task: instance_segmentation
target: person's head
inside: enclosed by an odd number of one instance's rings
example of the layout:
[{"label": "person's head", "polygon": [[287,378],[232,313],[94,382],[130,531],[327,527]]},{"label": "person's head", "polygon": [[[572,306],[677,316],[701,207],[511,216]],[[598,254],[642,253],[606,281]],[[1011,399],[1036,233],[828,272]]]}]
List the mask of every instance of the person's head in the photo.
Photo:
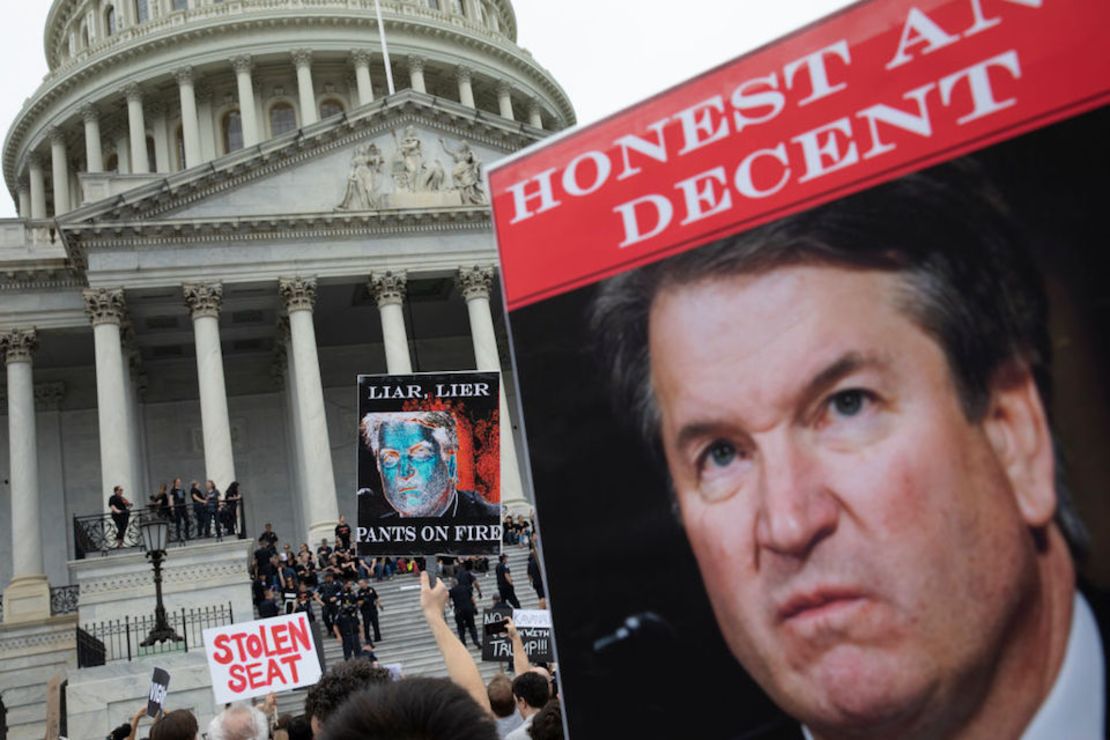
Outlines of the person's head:
[{"label": "person's head", "polygon": [[507,554],[501,553],[498,558],[500,563],[506,563],[508,559],[508,558]]},{"label": "person's head", "polygon": [[225,492],[225,495],[238,495],[239,491],[239,485],[238,481],[232,481],[228,486]]},{"label": "person's head", "polygon": [[391,680],[388,670],[371,666],[368,662],[359,660],[339,663],[330,668],[313,687],[309,689],[305,697],[305,716],[309,718],[313,730],[317,737],[328,718],[355,693],[380,684],[388,684]]},{"label": "person's head", "polygon": [[521,674],[512,680],[512,692],[516,701],[517,707],[523,717],[527,717],[533,714],[543,707],[550,697],[550,690],[548,680],[537,673],[529,671]]},{"label": "person's head", "polygon": [[149,736],[150,740],[195,740],[199,729],[197,720],[189,710],[179,709],[166,713],[152,726]]},{"label": "person's head", "polygon": [[532,740],[563,740],[564,736],[563,732],[561,704],[558,698],[551,698],[535,716],[529,729]]},{"label": "person's head", "polygon": [[401,517],[438,516],[446,510],[455,493],[457,479],[456,460],[458,441],[455,419],[449,411],[369,413],[363,418],[361,426],[364,441],[374,454],[386,501]]},{"label": "person's head", "polygon": [[1051,679],[1033,688],[1024,680],[1057,666],[1072,600],[1073,568],[1063,532],[1077,533],[1065,507],[1058,512],[1053,447],[1045,406],[1049,391],[1046,301],[1038,277],[998,202],[981,187],[958,187],[953,179],[916,175],[616,278],[603,287],[593,308],[593,323],[619,408],[634,409],[638,430],[660,452],[719,625],[733,654],[780,705],[819,732],[861,729],[892,736],[914,729],[947,736],[979,720],[985,707],[1005,706],[1016,722],[1028,722]]},{"label": "person's head", "polygon": [[269,724],[264,714],[257,708],[243,704],[233,704],[213,718],[208,727],[207,736],[209,740],[269,740]]},{"label": "person's head", "polygon": [[205,487],[207,491],[212,491],[216,489],[216,487],[213,480],[210,479],[205,481]]},{"label": "person's head", "polygon": [[499,737],[493,719],[466,691],[448,679],[436,678],[406,678],[401,680],[380,685],[354,695],[324,724],[323,733],[316,736],[326,740],[372,740],[376,738],[404,740],[428,740],[441,738],[455,740],[495,740]]},{"label": "person's head", "polygon": [[168,487],[166,483],[161,483],[159,487],[158,493],[159,495],[166,494],[168,489]]},{"label": "person's head", "polygon": [[268,533],[272,532],[272,525],[269,521],[264,524],[264,530],[267,534]]},{"label": "person's head", "polygon": [[284,727],[288,735],[288,740],[313,740],[313,733],[310,721],[306,715],[298,715],[290,718],[285,722]]},{"label": "person's head", "polygon": [[173,487],[176,488],[180,488],[182,482],[180,478],[175,478],[173,481]]},{"label": "person's head", "polygon": [[123,486],[119,485],[115,485],[113,489],[114,494],[120,495],[122,494],[124,490]]},{"label": "person's head", "polygon": [[321,548],[327,548],[328,546],[328,542],[327,538],[323,538],[321,541]]},{"label": "person's head", "polygon": [[490,680],[487,686],[487,693],[491,708],[496,717],[503,718],[512,715],[516,710],[516,703],[512,688],[512,681],[504,673],[499,673]]},{"label": "person's head", "polygon": [[346,523],[345,515],[341,514],[338,517],[338,525],[342,525]]}]

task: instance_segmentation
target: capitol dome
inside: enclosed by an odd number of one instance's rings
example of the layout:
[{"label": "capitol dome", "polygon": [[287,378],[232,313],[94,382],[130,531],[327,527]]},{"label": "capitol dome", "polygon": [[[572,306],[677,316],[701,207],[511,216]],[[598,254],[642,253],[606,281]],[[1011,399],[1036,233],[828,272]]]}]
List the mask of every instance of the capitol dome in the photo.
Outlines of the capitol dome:
[{"label": "capitol dome", "polygon": [[[372,0],[54,0],[43,37],[50,72],[16,117],[4,145],[4,175],[24,219],[60,215],[90,198],[80,185],[80,174],[108,172],[132,175],[177,172],[372,102],[387,93],[387,76]],[[384,28],[396,87],[458,102],[485,114],[519,121],[531,128],[557,130],[573,123],[575,115],[563,90],[516,42],[516,20],[510,0],[381,0]]]}]

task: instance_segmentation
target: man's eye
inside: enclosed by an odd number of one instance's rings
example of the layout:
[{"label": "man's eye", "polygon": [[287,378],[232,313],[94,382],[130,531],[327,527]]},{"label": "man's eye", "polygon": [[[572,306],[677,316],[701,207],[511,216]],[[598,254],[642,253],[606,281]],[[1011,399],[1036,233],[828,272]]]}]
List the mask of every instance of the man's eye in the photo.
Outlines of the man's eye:
[{"label": "man's eye", "polygon": [[725,441],[715,441],[707,450],[705,456],[707,463],[717,467],[725,467],[732,463],[737,457],[737,450],[733,445]]},{"label": "man's eye", "polygon": [[423,448],[419,448],[412,451],[410,455],[411,459],[419,461],[430,459],[432,455],[431,449]]},{"label": "man's eye", "polygon": [[859,414],[871,399],[870,395],[863,390],[855,389],[849,389],[835,393],[828,401],[829,408],[836,414],[843,417],[851,417]]},{"label": "man's eye", "polygon": [[381,464],[385,467],[392,467],[396,465],[399,459],[398,453],[390,451],[381,453]]}]

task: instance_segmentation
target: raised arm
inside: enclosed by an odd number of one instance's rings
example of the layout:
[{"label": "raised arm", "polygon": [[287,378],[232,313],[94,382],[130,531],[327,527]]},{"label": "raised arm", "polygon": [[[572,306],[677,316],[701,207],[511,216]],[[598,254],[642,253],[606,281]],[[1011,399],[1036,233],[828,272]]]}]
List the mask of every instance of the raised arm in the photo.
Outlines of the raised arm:
[{"label": "raised arm", "polygon": [[510,618],[506,620],[506,626],[512,646],[513,658],[513,666],[514,674],[519,676],[529,671],[532,666],[526,654],[521,636],[513,620]]},{"label": "raised arm", "polygon": [[444,609],[449,595],[447,589],[437,577],[433,588],[430,582],[430,576],[426,570],[420,573],[421,587],[421,608],[446,664],[449,677],[472,696],[480,706],[492,715],[489,703],[487,691],[476,663],[464,645],[456,637],[447,624],[444,615]]}]

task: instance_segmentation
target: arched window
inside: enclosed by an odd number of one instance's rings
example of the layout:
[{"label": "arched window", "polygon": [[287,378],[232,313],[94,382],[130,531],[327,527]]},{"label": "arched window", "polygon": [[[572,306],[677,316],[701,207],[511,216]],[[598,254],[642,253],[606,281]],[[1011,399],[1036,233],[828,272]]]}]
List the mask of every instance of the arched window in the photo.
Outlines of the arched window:
[{"label": "arched window", "polygon": [[[117,29],[117,19],[116,10],[113,5],[109,5],[105,11],[105,27],[107,35],[112,35],[116,33]],[[88,33],[87,28],[83,28],[82,33],[85,46],[88,46]]]},{"label": "arched window", "polygon": [[271,136],[277,136],[297,128],[296,117],[294,109],[290,103],[280,102],[275,104],[271,107],[269,115]]},{"label": "arched window", "polygon": [[135,12],[136,22],[140,24],[148,21],[150,17],[149,0],[134,0],[135,6]]},{"label": "arched window", "polygon": [[188,0],[172,0],[172,10],[176,11],[179,10],[188,10]]},{"label": "arched window", "polygon": [[223,145],[225,154],[243,148],[243,134],[241,117],[238,109],[229,110],[223,117],[221,126]]},{"label": "arched window", "polygon": [[343,103],[333,98],[329,98],[321,101],[319,109],[320,118],[325,119],[343,113],[345,109]]}]

